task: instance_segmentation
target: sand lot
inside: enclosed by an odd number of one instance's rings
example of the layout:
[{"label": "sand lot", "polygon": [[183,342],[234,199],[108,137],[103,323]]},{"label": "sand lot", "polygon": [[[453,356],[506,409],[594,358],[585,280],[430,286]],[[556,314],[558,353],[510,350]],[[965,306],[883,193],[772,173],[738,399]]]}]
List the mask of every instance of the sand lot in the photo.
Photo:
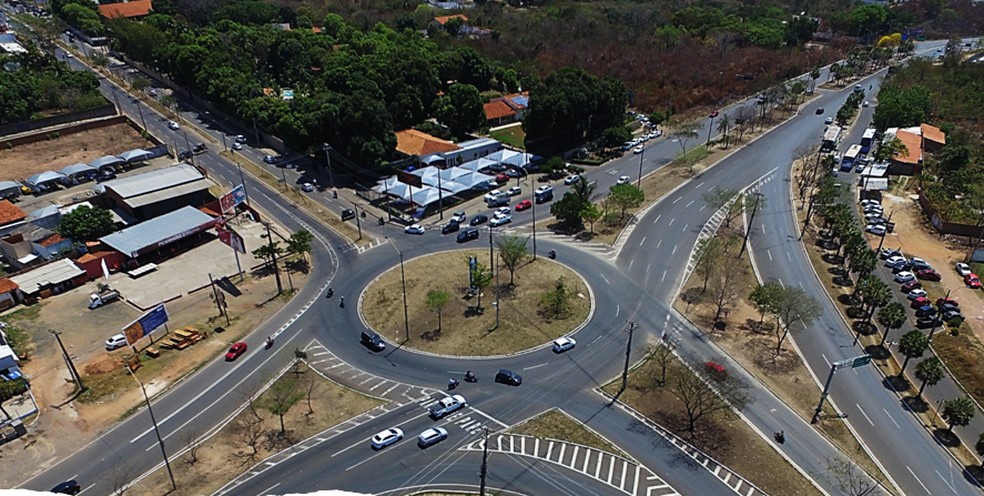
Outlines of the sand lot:
[{"label": "sand lot", "polygon": [[126,124],[115,125],[63,136],[50,140],[41,141],[12,148],[0,147],[0,180],[19,180],[24,179],[36,173],[52,170],[56,171],[75,163],[88,163],[97,158],[107,155],[113,155],[137,148],[142,148],[153,145],[140,135],[138,131]]}]

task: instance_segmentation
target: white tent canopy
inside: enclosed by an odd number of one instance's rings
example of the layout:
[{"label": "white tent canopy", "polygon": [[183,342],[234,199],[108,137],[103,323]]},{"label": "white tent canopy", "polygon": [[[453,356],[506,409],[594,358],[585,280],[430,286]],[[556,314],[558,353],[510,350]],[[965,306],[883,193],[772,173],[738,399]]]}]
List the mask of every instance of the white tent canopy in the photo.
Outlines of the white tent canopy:
[{"label": "white tent canopy", "polygon": [[127,163],[140,162],[138,161],[147,160],[151,155],[151,153],[145,150],[139,149],[135,149],[120,154],[118,157]]},{"label": "white tent canopy", "polygon": [[27,180],[27,184],[34,186],[49,182],[60,181],[66,177],[62,174],[57,172],[51,171],[47,171],[30,176]]},{"label": "white tent canopy", "polygon": [[485,157],[470,161],[458,166],[458,168],[476,172],[482,169],[498,163],[496,160],[492,160],[488,158]]},{"label": "white tent canopy", "polygon": [[102,169],[106,167],[111,167],[120,164],[125,163],[125,160],[117,156],[113,156],[107,155],[94,160],[89,164],[98,169]]},{"label": "white tent canopy", "polygon": [[72,176],[81,173],[93,173],[97,171],[97,168],[85,163],[78,163],[67,166],[58,172],[67,176]]},{"label": "white tent canopy", "polygon": [[438,201],[441,195],[437,188],[425,186],[421,188],[414,188],[412,195],[412,202],[417,205],[426,207],[426,206]]}]

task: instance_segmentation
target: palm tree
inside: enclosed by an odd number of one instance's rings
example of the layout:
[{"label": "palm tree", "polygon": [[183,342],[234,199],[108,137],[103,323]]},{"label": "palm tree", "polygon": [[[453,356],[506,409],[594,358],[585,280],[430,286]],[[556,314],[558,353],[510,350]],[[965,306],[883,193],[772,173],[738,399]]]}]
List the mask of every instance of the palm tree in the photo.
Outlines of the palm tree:
[{"label": "palm tree", "polygon": [[720,119],[717,127],[717,131],[723,134],[724,139],[725,143],[725,149],[727,149],[729,145],[729,138],[728,134],[731,124],[731,120],[729,114],[725,113],[720,116]]},{"label": "palm tree", "polygon": [[920,358],[929,346],[928,337],[922,332],[918,330],[912,330],[904,335],[900,340],[898,350],[906,357],[899,372],[899,377],[902,377],[908,362],[911,358]]},{"label": "palm tree", "polygon": [[926,386],[933,386],[945,377],[946,371],[938,357],[933,356],[922,361],[916,366],[915,375],[922,383],[918,392],[917,396],[921,397]]},{"label": "palm tree", "polygon": [[946,400],[943,404],[943,409],[942,416],[949,425],[948,432],[952,432],[953,428],[957,426],[965,426],[969,424],[973,417],[976,409],[974,404],[969,397],[965,396]]},{"label": "palm tree", "polygon": [[[891,330],[900,328],[905,322],[907,317],[904,308],[900,302],[892,302],[878,311],[878,322],[884,326],[885,330],[879,346],[884,346],[885,343]],[[917,368],[917,377],[918,375],[918,366]]]}]

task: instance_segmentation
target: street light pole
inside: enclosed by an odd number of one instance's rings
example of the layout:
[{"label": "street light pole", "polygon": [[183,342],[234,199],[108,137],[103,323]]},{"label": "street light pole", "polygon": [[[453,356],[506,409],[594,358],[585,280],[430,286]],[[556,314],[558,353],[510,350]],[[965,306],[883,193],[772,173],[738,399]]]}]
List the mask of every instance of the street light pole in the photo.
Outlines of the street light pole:
[{"label": "street light pole", "polygon": [[407,295],[404,262],[404,257],[402,251],[397,248],[399,254],[400,260],[401,277],[403,298],[405,329],[405,338],[408,343],[410,339],[409,330],[408,312]]},{"label": "street light pole", "polygon": [[739,259],[745,250],[746,245],[748,242],[750,234],[757,211],[763,199],[763,195],[757,191],[753,193],[753,207],[751,215],[750,215],[748,224],[745,228],[745,233],[744,238],[738,257]]},{"label": "street light pole", "polygon": [[624,365],[620,389],[616,396],[620,396],[625,390],[627,386],[627,377],[629,365],[632,339],[633,334],[638,325],[634,322],[629,320],[628,337],[626,348]]},{"label": "street light pole", "polygon": [[61,332],[50,328],[49,331],[54,336],[62,351],[65,360],[69,368],[70,374],[78,387],[80,391],[85,391],[86,387],[82,384],[81,378],[70,356],[64,346],[60,338]]},{"label": "street light pole", "polygon": [[[360,217],[358,209],[359,209],[359,206],[353,201],[352,203],[354,207],[356,215],[355,217],[357,225],[358,233],[358,240],[362,240],[362,235]],[[365,210],[364,208],[363,211]]]},{"label": "street light pole", "polygon": [[715,116],[711,115],[709,123],[708,131],[708,135],[706,143],[706,146],[710,146],[711,134],[712,136],[713,128],[714,117]]},{"label": "street light pole", "polygon": [[644,146],[640,155],[639,166],[639,171],[637,181],[637,187],[641,189],[641,181],[643,174],[643,163],[645,151],[645,150]]},{"label": "street light pole", "polygon": [[888,218],[886,222],[886,231],[885,233],[881,235],[881,238],[877,249],[876,252],[879,253],[881,252],[885,238],[887,235],[887,227],[890,222],[892,217],[894,213],[894,209],[892,210],[891,210]]},{"label": "street light pole", "polygon": [[276,254],[276,249],[273,243],[270,226],[270,222],[265,222],[264,226],[266,229],[266,237],[268,240],[268,244],[274,268],[277,288],[277,293],[281,294],[283,291]]},{"label": "street light pole", "polygon": [[492,268],[494,265],[493,239],[493,228],[490,224],[489,229],[489,245],[490,261],[489,268]]},{"label": "street light pole", "polygon": [[164,443],[160,433],[159,428],[154,415],[149,397],[143,384],[137,377],[131,368],[128,365],[126,368],[142,390],[148,411],[150,415],[154,429],[162,454],[172,487],[172,490],[176,490],[176,484],[166,451]]},{"label": "street light pole", "polygon": [[328,143],[324,143],[323,145],[326,157],[326,159],[329,175],[330,187],[334,189],[335,185],[333,178],[333,174],[330,155],[331,146]]}]

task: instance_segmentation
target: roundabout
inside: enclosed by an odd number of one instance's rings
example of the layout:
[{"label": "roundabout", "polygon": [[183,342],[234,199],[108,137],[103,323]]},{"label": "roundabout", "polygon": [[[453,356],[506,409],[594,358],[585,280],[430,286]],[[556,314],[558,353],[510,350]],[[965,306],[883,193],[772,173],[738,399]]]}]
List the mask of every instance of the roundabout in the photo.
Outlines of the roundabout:
[{"label": "roundabout", "polygon": [[[388,341],[410,351],[449,356],[485,357],[506,355],[541,346],[581,328],[591,316],[594,299],[586,281],[570,268],[542,257],[535,259],[529,256],[514,266],[513,274],[500,262],[498,272],[488,269],[488,255],[471,250],[456,250],[417,257],[394,267],[376,277],[359,297],[359,315],[366,325]],[[406,287],[406,314],[403,303],[403,283]],[[485,282],[474,282],[484,277]]]}]

